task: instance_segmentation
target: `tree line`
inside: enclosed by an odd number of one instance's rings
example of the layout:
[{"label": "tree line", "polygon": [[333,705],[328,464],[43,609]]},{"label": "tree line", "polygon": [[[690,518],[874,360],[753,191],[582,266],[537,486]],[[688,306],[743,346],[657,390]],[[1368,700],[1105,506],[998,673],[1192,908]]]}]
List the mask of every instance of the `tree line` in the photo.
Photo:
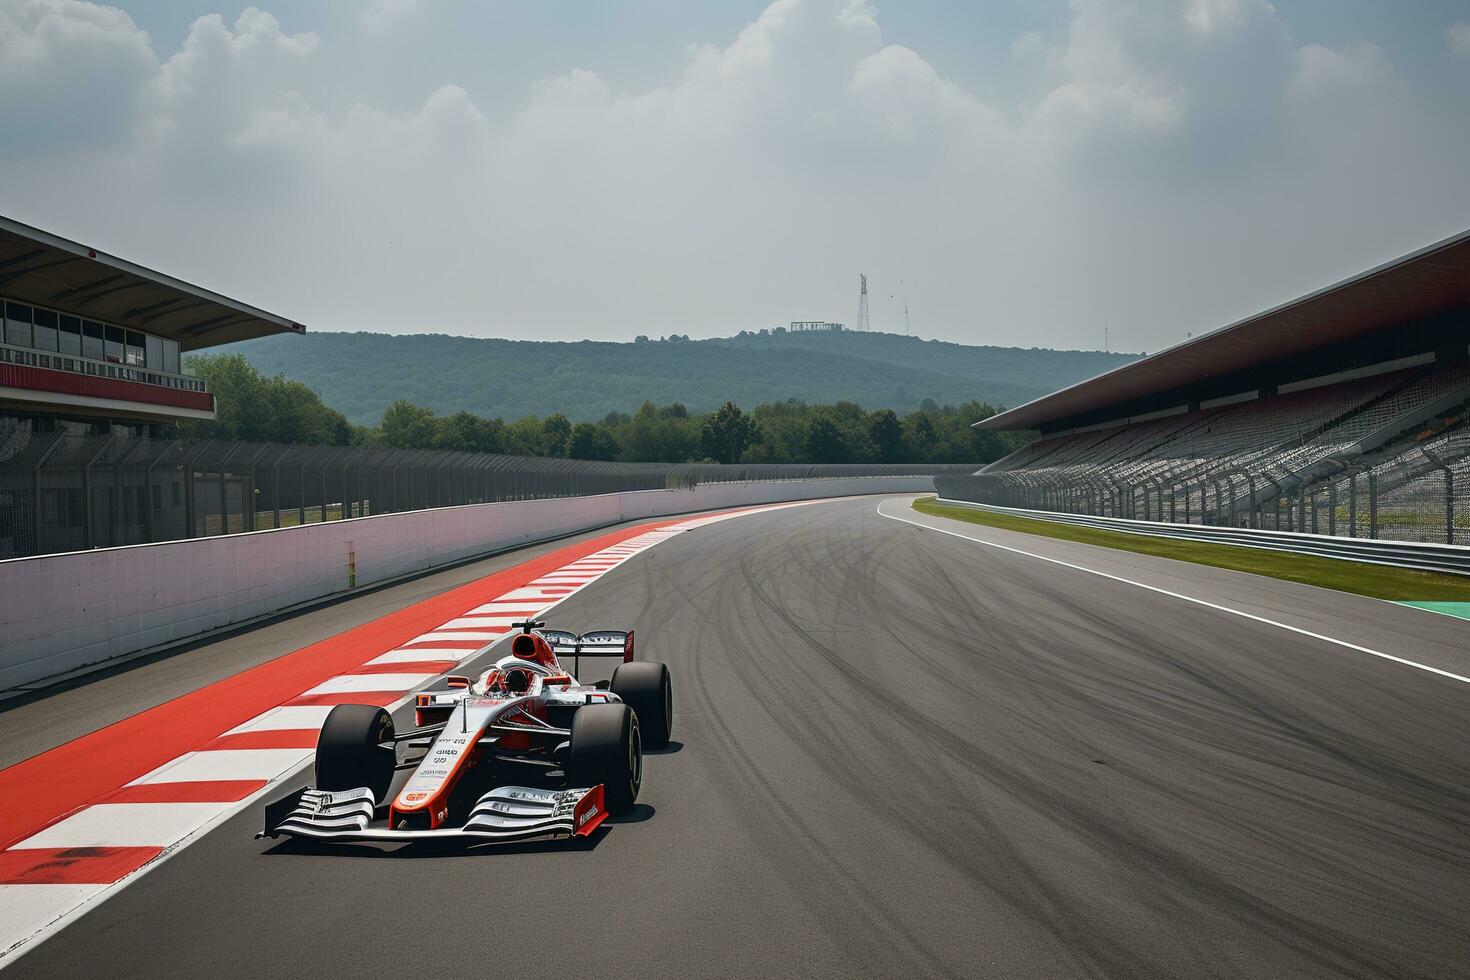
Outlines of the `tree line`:
[{"label": "tree line", "polygon": [[1026,434],[981,432],[970,425],[995,413],[994,407],[977,401],[941,406],[926,399],[917,410],[900,416],[888,408],[869,411],[849,401],[813,406],[794,400],[759,405],[748,412],[729,402],[709,413],[689,413],[681,403],[659,406],[647,401],[631,414],[613,411],[597,422],[571,422],[565,415],[529,416],[508,422],[463,411],[443,416],[402,399],[390,405],[377,426],[354,426],[304,385],[281,376],[264,377],[240,354],[192,357],[189,365],[217,397],[218,419],[183,424],[185,435],[202,438],[448,450],[625,462],[820,463],[988,462],[1026,443]]}]

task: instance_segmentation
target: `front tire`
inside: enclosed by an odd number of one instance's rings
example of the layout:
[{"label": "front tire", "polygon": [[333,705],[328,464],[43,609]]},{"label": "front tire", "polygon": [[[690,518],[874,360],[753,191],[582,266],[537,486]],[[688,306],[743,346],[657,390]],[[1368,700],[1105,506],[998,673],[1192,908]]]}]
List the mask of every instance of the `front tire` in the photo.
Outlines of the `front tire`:
[{"label": "front tire", "polygon": [[569,751],[565,770],[569,784],[576,787],[590,787],[601,783],[604,788],[604,803],[609,814],[620,815],[629,811],[636,801],[641,784],[642,768],[642,750],[638,718],[627,704],[606,703],[581,707],[573,714]]},{"label": "front tire", "polygon": [[378,804],[385,799],[393,778],[396,762],[393,721],[387,711],[376,706],[344,704],[334,707],[327,717],[319,736],[315,760],[316,788],[330,792],[368,787]]},{"label": "front tire", "polygon": [[665,749],[670,741],[672,725],[672,690],[669,672],[665,664],[653,662],[631,662],[619,665],[614,672],[610,684],[610,690],[633,709],[637,716],[645,747],[651,750]]}]

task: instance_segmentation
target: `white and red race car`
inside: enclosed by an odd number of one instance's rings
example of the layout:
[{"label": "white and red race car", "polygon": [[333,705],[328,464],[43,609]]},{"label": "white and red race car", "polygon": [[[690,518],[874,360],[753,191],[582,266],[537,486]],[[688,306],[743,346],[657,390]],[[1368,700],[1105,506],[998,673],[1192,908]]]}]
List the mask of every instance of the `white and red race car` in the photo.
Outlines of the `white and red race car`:
[{"label": "white and red race car", "polygon": [[[634,632],[606,630],[577,635],[530,621],[518,624],[510,652],[476,680],[450,675],[445,689],[417,693],[414,731],[397,733],[388,711],[376,706],[343,704],[333,708],[320,731],[315,760],[316,784],[266,805],[264,837],[287,835],[329,841],[396,842],[463,837],[467,843],[503,843],[588,836],[609,816],[632,809],[642,782],[643,748],[660,749],[669,743],[672,720],[672,687],[665,664],[634,661]],[[610,681],[581,685],[560,660],[571,656],[575,670],[586,656],[621,656]],[[397,771],[414,770],[395,796],[387,798]],[[505,785],[502,775],[518,770],[530,785]],[[424,751],[417,759],[398,762],[398,746]]]}]

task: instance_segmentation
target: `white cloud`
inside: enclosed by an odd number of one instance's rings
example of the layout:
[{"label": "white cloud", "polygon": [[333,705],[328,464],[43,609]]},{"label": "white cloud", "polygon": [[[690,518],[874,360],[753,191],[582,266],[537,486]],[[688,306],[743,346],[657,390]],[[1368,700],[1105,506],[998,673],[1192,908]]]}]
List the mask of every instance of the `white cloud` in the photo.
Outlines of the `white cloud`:
[{"label": "white cloud", "polygon": [[1293,64],[1289,32],[1266,0],[1193,0],[1186,4],[1162,4],[1148,0],[1073,0],[1067,40],[1051,64],[1055,85],[1038,102],[1026,124],[1033,137],[1056,141],[1083,155],[1097,150],[1110,160],[1123,156],[1170,161],[1189,147],[1209,148],[1250,138],[1277,98]]},{"label": "white cloud", "polygon": [[137,119],[139,87],[159,69],[147,34],[138,29],[125,11],[72,0],[14,0],[0,5],[0,116],[8,130],[0,151],[10,155],[42,149],[70,148],[111,143],[127,132]]},{"label": "white cloud", "polygon": [[1263,6],[1250,0],[1190,0],[1184,11],[1184,20],[1199,37],[1233,32],[1244,24]]},{"label": "white cloud", "polygon": [[1287,93],[1290,97],[1305,100],[1350,93],[1356,96],[1365,96],[1384,89],[1393,83],[1393,71],[1382,50],[1364,41],[1339,49],[1317,45],[1306,45],[1296,51],[1296,70],[1288,82]]},{"label": "white cloud", "polygon": [[[299,32],[289,7],[199,18],[165,58],[123,13],[79,2],[25,0],[0,8],[0,153],[7,158],[6,194],[31,209],[16,217],[64,230],[323,327],[568,337],[731,332],[806,315],[846,318],[857,271],[870,273],[877,327],[902,319],[891,287],[905,278],[922,331],[975,342],[1097,345],[1106,319],[1118,344],[1151,349],[1437,238],[1448,215],[1470,212],[1470,194],[1453,163],[1470,153],[1464,118],[1433,115],[1374,44],[1302,45],[1264,0],[1074,0],[1065,34],[1024,33],[1011,48],[1031,101],[1004,105],[969,90],[918,46],[884,42],[879,11],[863,0],[776,0],[722,43],[696,44],[659,84],[626,85],[610,60],[597,71],[571,63],[519,86],[514,103],[451,73],[386,100],[347,95],[361,32]],[[360,7],[351,17],[405,15],[402,3]],[[54,81],[62,64],[87,66],[74,88]],[[1394,195],[1363,195],[1365,186],[1395,186]]]},{"label": "white cloud", "polygon": [[876,31],[878,27],[877,23],[878,11],[876,7],[864,0],[849,0],[845,7],[838,13],[837,18],[845,27]]},{"label": "white cloud", "polygon": [[1021,60],[1030,58],[1046,51],[1045,44],[1040,33],[1035,31],[1027,31],[1018,36],[1012,43],[1010,49],[1012,57]]},{"label": "white cloud", "polygon": [[365,8],[360,14],[362,22],[367,29],[374,32],[382,32],[388,30],[403,20],[416,13],[420,5],[420,0],[368,0]]},{"label": "white cloud", "polygon": [[1452,51],[1460,55],[1470,56],[1470,22],[1459,22],[1449,26],[1446,30],[1447,39]]},{"label": "white cloud", "polygon": [[958,138],[968,141],[1005,139],[1004,124],[1000,114],[942,76],[914,50],[900,45],[888,45],[856,64],[848,91],[861,100],[859,113],[875,123],[885,136],[908,143],[923,137],[930,147]]},{"label": "white cloud", "polygon": [[147,132],[138,150],[185,189],[216,193],[222,181],[238,193],[273,193],[278,178],[295,179],[291,171],[312,154],[312,144],[331,128],[328,121],[302,92],[303,72],[319,49],[320,39],[312,33],[287,34],[272,14],[247,6],[231,27],[216,13],[196,19],[179,49],[142,88]]}]

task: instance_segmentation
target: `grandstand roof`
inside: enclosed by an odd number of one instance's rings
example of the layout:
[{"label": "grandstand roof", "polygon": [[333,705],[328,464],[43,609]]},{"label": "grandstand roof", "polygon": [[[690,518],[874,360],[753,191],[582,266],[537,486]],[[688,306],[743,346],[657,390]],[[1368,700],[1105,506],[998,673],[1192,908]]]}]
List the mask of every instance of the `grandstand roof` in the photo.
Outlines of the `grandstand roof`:
[{"label": "grandstand roof", "polygon": [[0,216],[0,294],[13,299],[138,329],[176,341],[186,351],[284,332],[305,332],[301,324],[135,264],[90,247]]},{"label": "grandstand roof", "polygon": [[974,424],[978,428],[1003,430],[1036,428],[1142,398],[1165,393],[1371,334],[1394,326],[1460,309],[1470,311],[1470,230],[1342,281]]}]

